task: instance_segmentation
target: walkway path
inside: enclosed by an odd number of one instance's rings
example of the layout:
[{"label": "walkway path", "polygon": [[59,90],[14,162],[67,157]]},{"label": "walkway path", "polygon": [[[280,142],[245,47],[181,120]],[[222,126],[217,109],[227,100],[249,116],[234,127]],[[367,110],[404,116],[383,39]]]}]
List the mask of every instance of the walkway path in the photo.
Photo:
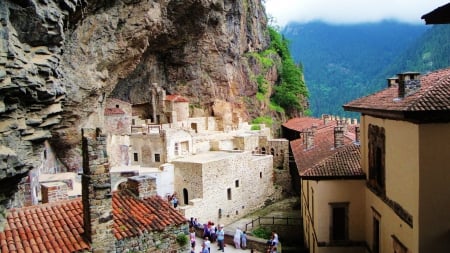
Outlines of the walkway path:
[{"label": "walkway path", "polygon": [[[230,234],[234,234],[234,232],[238,227],[244,231],[245,229],[245,224],[247,224],[259,216],[264,217],[262,216],[289,217],[300,217],[300,210],[292,210],[292,205],[298,201],[298,197],[293,197],[291,198],[285,199],[275,203],[265,208],[263,208],[256,212],[246,216],[239,220],[231,224],[225,225],[224,230]],[[244,249],[236,249],[232,244],[226,244],[225,253],[250,252],[250,249],[242,250]],[[200,252],[203,239],[197,236],[195,252],[196,253]],[[215,243],[211,243],[211,253],[219,253],[217,242]],[[253,251],[256,253],[262,253],[257,251]]]},{"label": "walkway path", "polygon": [[[241,249],[237,249],[233,246],[235,245],[225,244],[224,252],[229,253],[242,253],[246,252],[249,253],[250,251],[250,249],[245,249],[247,250]],[[201,247],[203,240],[197,236],[196,243],[195,253],[199,253],[201,251]],[[211,243],[211,253],[218,253],[223,251],[219,251],[218,248],[217,242],[213,243]],[[255,253],[258,251],[254,251]]]}]

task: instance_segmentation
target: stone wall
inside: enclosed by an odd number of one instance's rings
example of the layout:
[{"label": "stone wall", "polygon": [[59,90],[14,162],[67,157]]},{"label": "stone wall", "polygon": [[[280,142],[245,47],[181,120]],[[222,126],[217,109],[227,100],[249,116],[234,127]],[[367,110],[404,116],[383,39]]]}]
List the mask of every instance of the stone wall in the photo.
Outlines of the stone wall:
[{"label": "stone wall", "polygon": [[68,188],[66,183],[62,182],[48,182],[50,183],[45,183],[41,184],[42,203],[51,203],[63,200],[67,200],[68,198]]},{"label": "stone wall", "polygon": [[91,243],[92,248],[94,252],[110,252],[114,251],[114,246],[115,238],[112,232],[113,225],[112,206],[112,199],[110,177],[108,159],[106,151],[106,136],[102,134],[100,129],[82,129],[83,170],[82,181],[82,194],[84,231],[87,238]]},{"label": "stone wall", "polygon": [[186,245],[182,246],[177,242],[177,236],[180,234],[188,234],[188,224],[184,224],[179,226],[174,226],[168,227],[163,231],[143,233],[140,236],[136,237],[127,238],[116,242],[115,245],[116,249],[114,252],[120,253],[125,252],[159,252],[184,253],[189,251],[189,241]]},{"label": "stone wall", "polygon": [[[180,159],[173,162],[175,166],[175,189],[179,196],[181,206],[180,208],[186,217],[197,217],[201,221],[212,221],[218,223],[228,224],[240,218],[262,206],[266,200],[273,200],[279,196],[274,186],[272,155],[252,155],[250,151],[245,152],[237,151],[218,151],[194,155],[185,159]],[[186,195],[188,201],[186,205]]]}]

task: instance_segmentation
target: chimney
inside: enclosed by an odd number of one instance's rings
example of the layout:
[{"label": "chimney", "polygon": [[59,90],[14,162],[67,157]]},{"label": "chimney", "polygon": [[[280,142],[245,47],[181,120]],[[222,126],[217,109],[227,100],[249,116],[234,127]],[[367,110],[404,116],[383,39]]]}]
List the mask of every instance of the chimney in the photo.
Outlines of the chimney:
[{"label": "chimney", "polygon": [[337,148],[342,147],[344,144],[344,127],[341,125],[337,125],[339,126],[334,127],[334,147]]},{"label": "chimney", "polygon": [[403,74],[398,74],[398,98],[404,98],[405,94],[405,75]]},{"label": "chimney", "polygon": [[306,135],[306,139],[305,137],[306,143],[306,148],[307,150],[312,148],[314,145],[314,133],[312,129],[307,129],[305,133]]},{"label": "chimney", "polygon": [[148,198],[157,194],[156,187],[156,178],[148,175],[139,175],[141,176],[137,176],[129,177],[127,183],[127,189],[128,189],[140,199],[144,199]]},{"label": "chimney", "polygon": [[388,88],[395,86],[399,85],[398,84],[398,80],[399,81],[398,77],[390,77],[392,78],[388,78],[387,81]]},{"label": "chimney", "polygon": [[62,182],[49,182],[45,183],[41,183],[41,189],[42,203],[51,203],[63,200],[67,200],[68,198],[68,188],[66,183]]},{"label": "chimney", "polygon": [[317,131],[318,125],[314,123],[313,125],[312,123],[312,128],[311,129],[313,133],[314,136]]},{"label": "chimney", "polygon": [[322,117],[324,125],[327,125],[329,123],[330,119],[330,115],[328,114],[323,114]]},{"label": "chimney", "polygon": [[356,126],[355,127],[355,143],[360,143],[360,126],[358,125]]},{"label": "chimney", "polygon": [[82,186],[82,201],[83,207],[84,229],[85,237],[90,241],[93,252],[115,252],[115,238],[112,232],[113,225],[112,206],[111,186],[108,159],[106,149],[106,135],[102,134],[100,129],[82,129],[82,151],[83,163]]}]

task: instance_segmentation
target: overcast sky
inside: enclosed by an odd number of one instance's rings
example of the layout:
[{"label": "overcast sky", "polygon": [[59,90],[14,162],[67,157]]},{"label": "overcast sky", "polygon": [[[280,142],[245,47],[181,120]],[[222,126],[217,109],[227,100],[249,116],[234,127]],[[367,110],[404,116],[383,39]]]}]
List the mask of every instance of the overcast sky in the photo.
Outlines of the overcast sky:
[{"label": "overcast sky", "polygon": [[280,26],[285,26],[288,22],[295,21],[303,23],[315,20],[321,20],[329,23],[340,24],[346,24],[366,22],[374,22],[386,19],[393,19],[410,23],[425,24],[421,16],[449,2],[450,0],[265,0],[266,11],[268,15],[274,18],[276,24]]}]

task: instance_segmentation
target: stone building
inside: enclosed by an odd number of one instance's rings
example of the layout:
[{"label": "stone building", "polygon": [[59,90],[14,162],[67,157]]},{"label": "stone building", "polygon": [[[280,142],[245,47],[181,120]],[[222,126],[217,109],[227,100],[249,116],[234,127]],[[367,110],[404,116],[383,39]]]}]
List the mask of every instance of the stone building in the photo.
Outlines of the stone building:
[{"label": "stone building", "polygon": [[274,185],[274,173],[272,156],[255,154],[250,151],[237,151],[218,151],[206,152],[175,160],[173,163],[176,171],[175,178],[175,190],[178,194],[181,206],[180,208],[186,217],[197,217],[202,221],[211,221],[228,224],[251,212],[264,205],[264,200],[272,200],[278,197]]},{"label": "stone building", "polygon": [[[221,222],[228,223],[258,208],[268,199],[273,200],[281,197],[281,193],[291,193],[291,184],[288,166],[288,141],[284,139],[272,139],[270,129],[263,125],[259,126],[259,130],[251,130],[251,125],[244,123],[234,126],[227,126],[218,117],[190,117],[188,100],[178,95],[166,95],[164,90],[153,84],[150,96],[158,100],[144,104],[132,105],[131,134],[122,133],[118,134],[115,130],[108,133],[108,152],[110,156],[112,183],[113,189],[119,189],[129,176],[150,175],[155,176],[157,183],[157,193],[162,197],[172,196],[175,192],[180,199],[180,209],[188,218],[192,215],[203,220],[208,219],[219,220],[219,208]],[[224,201],[228,196],[215,198],[215,194],[209,195],[212,189],[209,187],[217,184],[227,186],[224,192],[233,185],[238,178],[242,180],[240,190],[233,193],[233,201]],[[264,176],[257,193],[241,189],[251,188],[250,180],[259,175],[260,171]],[[215,164],[213,169],[205,169],[210,165],[197,163],[201,156],[210,157],[207,160]],[[205,212],[206,204],[214,206],[215,211]],[[247,203],[248,196],[252,196],[253,202]],[[248,171],[253,171],[254,176],[249,176]],[[121,118],[130,120],[130,116]],[[191,173],[194,166],[196,172]],[[198,179],[193,175],[201,175]],[[224,204],[230,205],[229,209]]]}]

